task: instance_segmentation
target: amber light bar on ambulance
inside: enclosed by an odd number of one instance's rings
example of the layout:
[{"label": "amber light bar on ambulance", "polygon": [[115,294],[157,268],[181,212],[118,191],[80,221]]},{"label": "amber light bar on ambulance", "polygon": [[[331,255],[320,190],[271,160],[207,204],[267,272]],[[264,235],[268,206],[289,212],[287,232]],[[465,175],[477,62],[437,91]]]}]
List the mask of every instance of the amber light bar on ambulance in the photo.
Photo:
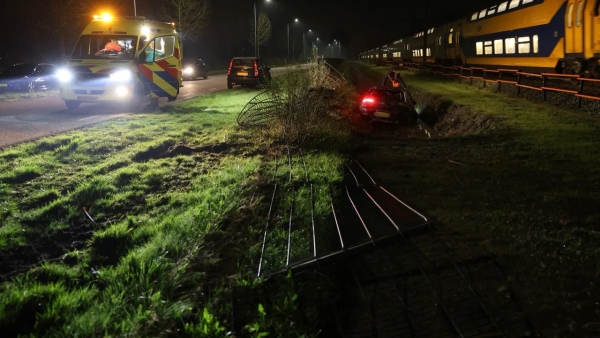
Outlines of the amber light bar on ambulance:
[{"label": "amber light bar on ambulance", "polygon": [[113,18],[113,16],[107,13],[103,13],[102,15],[94,15],[94,19],[97,20],[99,20],[107,22],[112,20]]}]

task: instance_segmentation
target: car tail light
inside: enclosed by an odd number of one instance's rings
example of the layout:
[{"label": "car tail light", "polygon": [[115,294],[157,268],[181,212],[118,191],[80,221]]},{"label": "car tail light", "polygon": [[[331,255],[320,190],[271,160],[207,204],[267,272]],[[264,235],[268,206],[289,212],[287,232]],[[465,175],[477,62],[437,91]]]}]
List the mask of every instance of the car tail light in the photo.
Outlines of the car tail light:
[{"label": "car tail light", "polygon": [[231,71],[233,60],[230,60],[229,68],[228,69],[228,73],[226,74],[230,75],[231,73]]},{"label": "car tail light", "polygon": [[371,97],[366,97],[362,100],[362,104],[365,105],[366,105],[370,103],[374,103],[376,101]]},{"label": "car tail light", "polygon": [[258,70],[257,61],[255,60],[253,64],[254,68],[254,76],[257,77],[258,77]]}]

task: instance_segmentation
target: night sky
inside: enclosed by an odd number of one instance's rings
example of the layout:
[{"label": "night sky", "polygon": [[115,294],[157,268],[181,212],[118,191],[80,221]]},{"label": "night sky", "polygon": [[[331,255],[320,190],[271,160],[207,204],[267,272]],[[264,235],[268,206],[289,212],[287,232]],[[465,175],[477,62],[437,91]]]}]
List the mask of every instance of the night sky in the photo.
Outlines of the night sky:
[{"label": "night sky", "polygon": [[[318,36],[326,44],[336,39],[342,43],[342,56],[356,58],[359,52],[391,42],[399,38],[436,25],[443,21],[469,15],[474,11],[502,1],[488,1],[456,0],[452,1],[432,0],[406,1],[401,0],[382,2],[366,0],[273,0],[269,2],[258,1],[258,10],[265,10],[272,22],[273,32],[269,45],[261,48],[261,54],[266,58],[285,58],[287,54],[287,23],[290,23],[291,48],[296,56],[301,55],[302,41],[302,31],[306,33],[307,42]],[[200,57],[215,65],[211,68],[218,68],[232,56],[253,55],[253,47],[246,41],[251,31],[249,21],[253,19],[253,0],[213,0],[213,12],[210,24],[199,41],[185,41],[187,57]],[[5,69],[7,60],[18,62],[25,58],[40,62],[58,62],[52,50],[54,33],[32,28],[31,24],[13,14],[14,3],[25,0],[3,0],[0,6],[0,25],[4,32],[10,31],[15,33],[0,35],[0,65]],[[138,14],[158,20],[160,14],[159,5],[161,0],[136,0]],[[106,0],[92,2],[98,7],[116,7],[120,15],[133,15],[133,0]],[[72,28],[70,40],[75,39],[81,30],[80,26]],[[33,18],[37,9],[36,5],[26,8]],[[67,41],[68,49],[72,48],[76,41]],[[92,13],[81,13],[80,17],[84,19]],[[36,43],[37,47],[27,46],[27,41]],[[292,22],[296,18],[300,19],[298,23]],[[314,33],[308,34],[308,29],[312,29]],[[39,1],[59,1],[55,0],[34,0]],[[65,2],[75,0],[61,0]]]}]

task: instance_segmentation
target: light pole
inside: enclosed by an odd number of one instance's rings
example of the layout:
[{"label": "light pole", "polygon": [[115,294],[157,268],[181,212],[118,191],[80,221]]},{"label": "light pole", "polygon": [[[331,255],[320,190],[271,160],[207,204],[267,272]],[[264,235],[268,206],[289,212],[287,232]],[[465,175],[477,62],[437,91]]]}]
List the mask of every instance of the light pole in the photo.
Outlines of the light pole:
[{"label": "light pole", "polygon": [[[255,1],[254,6],[254,24],[255,49],[255,57],[258,58],[259,56],[259,51],[257,37],[257,4]],[[266,2],[270,2],[270,0],[265,0]]]},{"label": "light pole", "polygon": [[136,3],[136,2],[137,1],[133,0],[134,8],[134,17],[137,16]]},{"label": "light pole", "polygon": [[[288,48],[288,61],[290,57],[290,41],[289,36],[290,36],[289,32],[290,32],[289,22],[288,21],[287,28],[287,36],[288,44],[287,42]],[[294,22],[298,22],[298,21],[297,17],[294,21]]]}]

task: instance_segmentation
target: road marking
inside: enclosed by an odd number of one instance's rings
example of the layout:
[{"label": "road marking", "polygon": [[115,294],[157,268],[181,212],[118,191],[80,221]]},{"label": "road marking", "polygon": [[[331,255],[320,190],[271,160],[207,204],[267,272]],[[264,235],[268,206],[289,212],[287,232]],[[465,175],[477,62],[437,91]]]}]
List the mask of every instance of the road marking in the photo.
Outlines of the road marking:
[{"label": "road marking", "polygon": [[94,115],[96,116],[92,116],[85,118],[83,118],[76,121],[82,121],[93,118],[100,116],[101,115]]},{"label": "road marking", "polygon": [[210,91],[215,90],[216,90],[216,88],[211,88],[208,90],[212,90]]}]

